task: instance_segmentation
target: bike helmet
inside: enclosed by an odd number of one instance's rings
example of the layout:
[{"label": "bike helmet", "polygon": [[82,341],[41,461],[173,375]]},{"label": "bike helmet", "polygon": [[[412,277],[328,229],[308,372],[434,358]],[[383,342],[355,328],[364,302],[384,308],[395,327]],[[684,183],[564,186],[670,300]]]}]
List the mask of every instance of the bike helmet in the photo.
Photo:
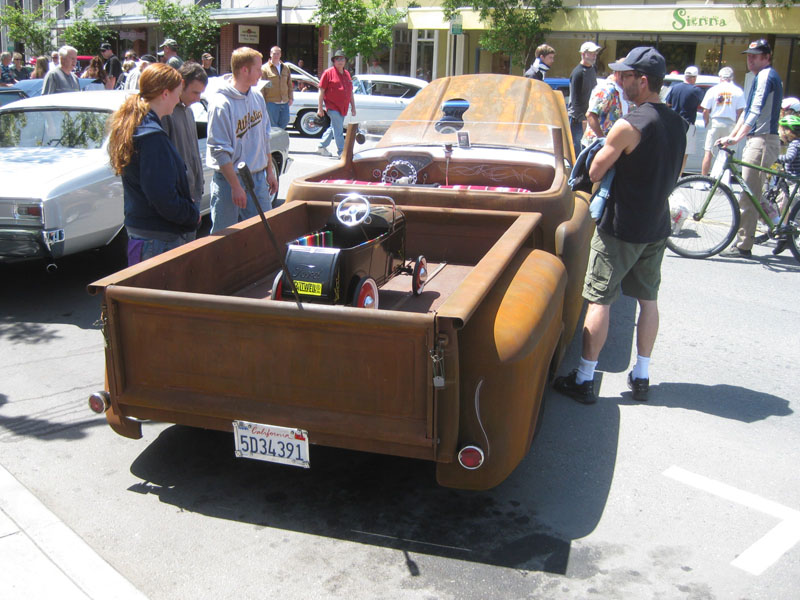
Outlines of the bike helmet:
[{"label": "bike helmet", "polygon": [[800,134],[800,116],[794,115],[787,115],[779,119],[779,125],[788,129],[795,133]]}]

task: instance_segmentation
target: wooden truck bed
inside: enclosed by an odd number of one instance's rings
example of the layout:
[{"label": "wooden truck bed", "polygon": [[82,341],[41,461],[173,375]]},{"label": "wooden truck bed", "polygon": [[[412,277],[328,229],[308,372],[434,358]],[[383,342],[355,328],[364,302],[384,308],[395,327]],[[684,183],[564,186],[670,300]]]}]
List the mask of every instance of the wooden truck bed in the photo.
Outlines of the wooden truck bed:
[{"label": "wooden truck bed", "polygon": [[[280,262],[258,218],[177,249],[93,283],[89,291],[102,294],[104,332],[107,340],[108,422],[118,433],[135,438],[141,435],[141,418],[230,431],[235,420],[306,429],[311,443],[428,459],[441,463],[440,482],[461,487],[487,487],[501,481],[527,452],[548,368],[561,331],[561,310],[566,279],[562,264],[550,254],[537,249],[539,214],[415,207],[401,207],[407,220],[407,256],[426,255],[432,273],[441,262],[447,264],[418,298],[410,294],[409,276],[398,276],[380,290],[381,310],[304,303],[301,310],[293,301],[272,301],[268,292]],[[293,202],[267,214],[280,244],[320,228],[331,213],[330,202]],[[469,437],[477,439],[482,430],[498,436],[491,460],[495,467],[472,473],[452,466],[459,444]],[[476,416],[475,386],[478,378],[488,399]],[[444,366],[442,387],[433,386],[436,361]]]}]

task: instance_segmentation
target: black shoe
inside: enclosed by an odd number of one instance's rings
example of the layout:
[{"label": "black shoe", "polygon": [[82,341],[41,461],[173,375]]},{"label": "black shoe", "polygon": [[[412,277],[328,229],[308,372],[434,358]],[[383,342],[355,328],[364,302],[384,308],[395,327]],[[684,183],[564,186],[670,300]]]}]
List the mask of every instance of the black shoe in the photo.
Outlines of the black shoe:
[{"label": "black shoe", "polygon": [[632,372],[629,372],[627,382],[628,387],[632,392],[633,399],[637,401],[648,401],[649,385],[649,379],[643,378],[639,378],[633,379]]},{"label": "black shoe", "polygon": [[789,241],[788,239],[778,239],[776,246],[773,250],[772,254],[777,256],[781,253],[787,248]]},{"label": "black shoe", "polygon": [[751,250],[745,250],[740,248],[734,244],[720,254],[724,256],[728,256],[751,257],[752,255]]},{"label": "black shoe", "polygon": [[596,403],[597,399],[594,393],[594,380],[588,380],[579,385],[576,381],[577,369],[566,376],[561,376],[556,378],[553,385],[554,389],[560,393],[570,397],[579,402],[585,404],[592,404]]},{"label": "black shoe", "polygon": [[766,233],[755,236],[754,241],[755,244],[759,244],[759,245],[763,244],[769,240],[769,234]]}]

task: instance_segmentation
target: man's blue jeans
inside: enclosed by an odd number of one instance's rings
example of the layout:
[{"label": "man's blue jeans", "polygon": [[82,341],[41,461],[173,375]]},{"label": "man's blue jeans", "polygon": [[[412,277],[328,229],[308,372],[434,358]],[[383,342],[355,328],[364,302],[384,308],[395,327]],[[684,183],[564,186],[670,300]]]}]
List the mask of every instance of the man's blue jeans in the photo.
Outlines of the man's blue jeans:
[{"label": "man's blue jeans", "polygon": [[290,112],[288,103],[279,103],[267,102],[267,110],[270,120],[271,125],[285,130],[289,121]]},{"label": "man's blue jeans", "polygon": [[325,148],[331,143],[331,138],[335,139],[336,145],[338,150],[337,154],[341,156],[344,146],[344,133],[343,129],[344,117],[341,113],[335,110],[327,110],[327,113],[330,119],[330,125],[323,135],[319,145],[321,148]]},{"label": "man's blue jeans", "polygon": [[[211,201],[210,206],[211,210],[212,226],[210,233],[214,233],[257,215],[258,213],[252,197],[246,187],[247,197],[247,208],[241,209],[233,204],[231,187],[221,172],[217,171],[213,176],[210,187],[211,195]],[[253,173],[255,191],[262,208],[265,212],[271,209],[269,201],[269,190],[266,178],[266,169]]]}]

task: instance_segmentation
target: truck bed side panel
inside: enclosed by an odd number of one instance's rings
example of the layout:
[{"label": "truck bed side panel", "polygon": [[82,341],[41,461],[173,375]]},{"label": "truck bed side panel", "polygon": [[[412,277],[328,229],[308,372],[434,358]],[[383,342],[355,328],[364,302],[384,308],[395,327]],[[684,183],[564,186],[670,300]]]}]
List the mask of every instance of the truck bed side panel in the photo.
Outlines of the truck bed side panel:
[{"label": "truck bed side panel", "polygon": [[[117,343],[110,348],[112,368],[112,403],[125,415],[187,424],[187,418],[208,427],[229,431],[232,420],[240,418],[268,424],[305,428],[312,442],[357,449],[372,449],[384,443],[386,452],[433,459],[432,426],[433,415],[429,351],[433,336],[433,316],[412,314],[364,315],[364,311],[341,307],[307,307],[300,316],[291,303],[278,303],[112,286],[106,289],[109,324]],[[361,319],[354,319],[352,313],[360,313]]]}]

